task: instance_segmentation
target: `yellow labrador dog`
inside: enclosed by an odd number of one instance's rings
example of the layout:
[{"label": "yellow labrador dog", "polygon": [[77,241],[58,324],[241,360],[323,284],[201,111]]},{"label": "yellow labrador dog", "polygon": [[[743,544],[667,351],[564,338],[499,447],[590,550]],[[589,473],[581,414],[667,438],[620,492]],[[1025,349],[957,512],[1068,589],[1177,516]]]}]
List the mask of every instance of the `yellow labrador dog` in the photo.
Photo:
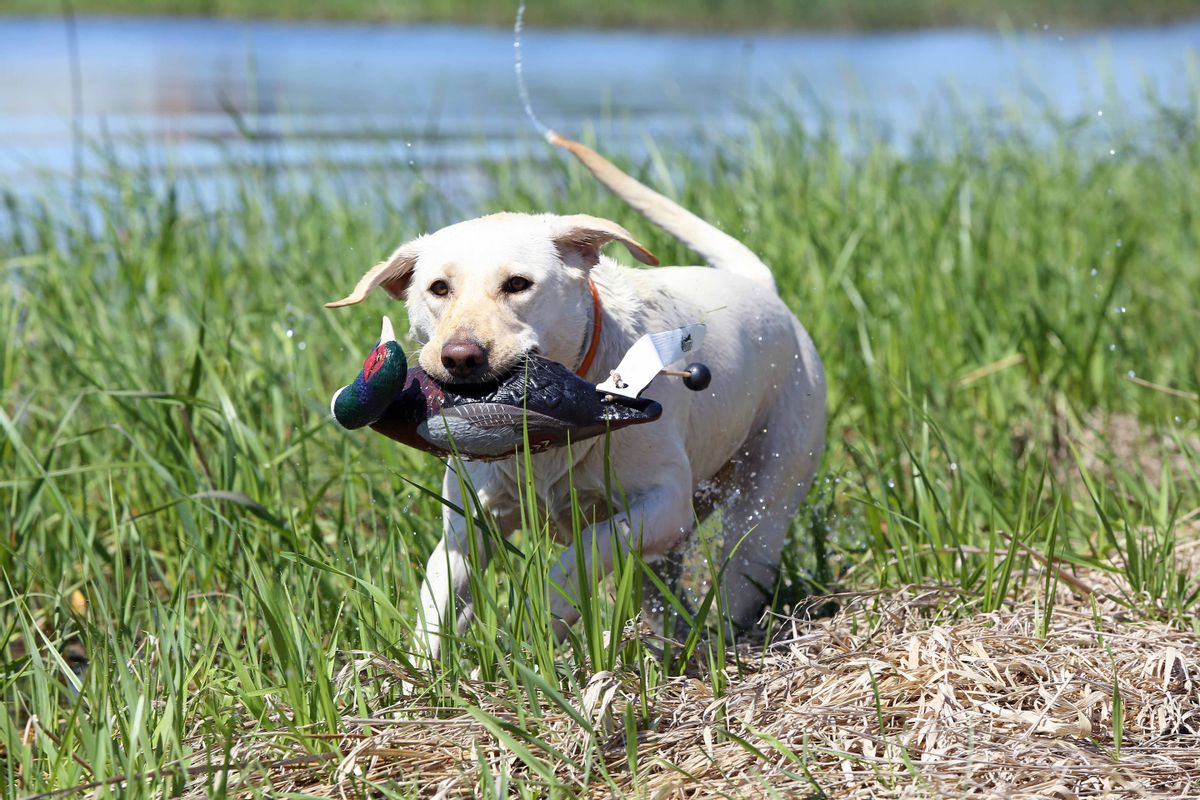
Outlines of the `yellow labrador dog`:
[{"label": "yellow labrador dog", "polygon": [[[691,393],[676,378],[658,377],[645,391],[665,408],[660,421],[615,432],[611,444],[613,465],[628,499],[628,511],[602,518],[614,504],[606,497],[603,437],[574,444],[531,456],[540,497],[563,531],[570,531],[569,472],[587,519],[599,519],[583,532],[583,576],[576,553],[568,549],[550,576],[563,591],[551,601],[560,634],[580,616],[573,602],[581,577],[611,570],[615,548],[637,547],[648,562],[663,559],[689,536],[697,521],[719,510],[727,565],[723,588],[726,607],[735,624],[753,624],[773,586],[790,521],[810,486],[823,449],[826,393],[822,363],[807,332],[778,296],[770,270],[746,246],[625,174],[584,145],[550,134],[550,141],[570,151],[604,184],[639,213],[703,256],[710,267],[627,268],[600,253],[605,243],[618,242],[643,264],[657,265],[657,259],[616,223],[587,215],[556,216],[502,213],[458,223],[404,244],[363,276],[349,296],[328,306],[359,304],[376,286],[406,303],[412,334],[421,345],[419,362],[429,375],[449,383],[483,382],[504,374],[532,350],[573,368],[592,382],[602,382],[640,335],[704,321],[708,334],[691,357],[710,365],[713,377],[709,389]],[[459,632],[471,620],[467,529],[460,515],[444,510],[444,537],[428,562],[422,593],[424,651],[432,658],[438,653],[441,626],[455,601]],[[504,531],[516,527],[520,463],[510,460],[466,464],[469,480]],[[442,487],[446,498],[462,506],[458,479],[448,471]]]}]

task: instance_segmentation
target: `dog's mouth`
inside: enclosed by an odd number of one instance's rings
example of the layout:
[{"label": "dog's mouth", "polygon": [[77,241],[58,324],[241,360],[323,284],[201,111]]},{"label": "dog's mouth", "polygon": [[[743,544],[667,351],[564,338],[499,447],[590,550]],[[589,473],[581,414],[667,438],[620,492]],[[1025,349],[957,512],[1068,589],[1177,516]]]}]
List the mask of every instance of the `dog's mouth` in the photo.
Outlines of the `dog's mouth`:
[{"label": "dog's mouth", "polygon": [[434,378],[434,382],[446,389],[464,396],[485,396],[495,391],[497,387],[511,379],[514,375],[525,369],[530,359],[541,358],[540,350],[534,347],[518,356],[510,363],[500,368],[490,368],[479,376],[466,380],[461,380]]}]

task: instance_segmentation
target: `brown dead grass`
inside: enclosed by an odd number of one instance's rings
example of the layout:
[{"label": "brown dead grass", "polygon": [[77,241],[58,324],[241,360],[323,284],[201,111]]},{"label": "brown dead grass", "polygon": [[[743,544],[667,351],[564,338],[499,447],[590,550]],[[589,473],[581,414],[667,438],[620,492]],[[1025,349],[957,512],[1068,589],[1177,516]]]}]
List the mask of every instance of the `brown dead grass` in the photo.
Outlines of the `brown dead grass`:
[{"label": "brown dead grass", "polygon": [[[593,675],[578,709],[597,726],[610,775],[622,792],[647,797],[819,797],[856,798],[949,796],[1031,798],[1200,796],[1200,647],[1194,637],[1159,622],[1135,620],[1109,600],[1085,600],[1063,588],[1043,636],[1038,635],[1043,612],[1034,601],[1001,612],[954,620],[944,613],[951,596],[933,590],[851,597],[835,616],[819,620],[790,619],[769,649],[743,653],[743,677],[730,674],[731,689],[718,699],[702,677],[680,677],[663,686],[653,703],[656,724],[638,733],[639,774],[635,782],[628,767],[620,711],[637,697],[635,675]],[[331,740],[329,762],[280,763],[301,754],[279,736],[249,731],[231,759],[249,767],[229,775],[230,790],[256,785],[333,797],[360,795],[366,783],[398,783],[426,796],[455,797],[475,794],[480,768],[495,774],[533,775],[522,761],[468,713],[404,704],[373,710],[370,718],[347,718]],[[550,761],[556,779],[598,798],[612,793],[594,774],[586,787],[578,759],[587,747],[588,733],[566,714],[550,712],[528,730],[568,758]],[[381,658],[363,657],[347,667],[384,684],[412,678]],[[484,683],[467,683],[459,688],[485,712],[517,724]],[[1124,711],[1119,756],[1114,721],[1114,688]],[[1112,578],[1091,574],[1082,582],[1102,586]]]}]

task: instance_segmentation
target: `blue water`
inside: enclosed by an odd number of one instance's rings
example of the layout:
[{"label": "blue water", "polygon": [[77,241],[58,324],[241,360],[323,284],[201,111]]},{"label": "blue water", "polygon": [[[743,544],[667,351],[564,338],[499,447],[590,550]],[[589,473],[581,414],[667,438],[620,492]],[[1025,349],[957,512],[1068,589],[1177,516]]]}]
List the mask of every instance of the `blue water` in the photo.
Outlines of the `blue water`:
[{"label": "blue water", "polygon": [[[460,165],[529,148],[531,135],[514,86],[512,31],[471,27],[304,24],[187,19],[84,19],[78,20],[86,172],[103,172],[105,158],[198,175],[264,157],[302,168],[319,163],[348,167],[382,161],[412,163],[418,169]],[[865,121],[900,144],[939,126],[952,107],[974,117],[1096,116],[1129,127],[1150,112],[1151,100],[1183,105],[1195,80],[1200,23],[1067,34],[1050,27],[1004,34],[964,29],[880,34],[725,35],[539,30],[533,10],[523,47],[529,90],[543,121],[569,135],[593,126],[602,137],[638,142],[645,136],[685,143],[699,130],[737,133],[749,109],[781,101],[815,122]],[[66,26],[57,19],[0,19],[0,185],[17,186],[45,173],[64,175],[72,170],[72,96]]]}]

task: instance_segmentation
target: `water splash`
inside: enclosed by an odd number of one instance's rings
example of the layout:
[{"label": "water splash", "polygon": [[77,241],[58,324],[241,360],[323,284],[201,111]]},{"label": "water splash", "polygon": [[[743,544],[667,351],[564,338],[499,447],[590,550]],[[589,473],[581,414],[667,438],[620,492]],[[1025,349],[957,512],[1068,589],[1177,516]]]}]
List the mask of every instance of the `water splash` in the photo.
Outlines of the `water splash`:
[{"label": "water splash", "polygon": [[523,0],[519,4],[514,25],[514,70],[518,94],[528,118],[537,131],[544,137],[548,139],[556,135],[554,131],[542,122],[534,112],[525,80],[524,73],[521,46],[521,38],[524,26],[525,2]]}]

